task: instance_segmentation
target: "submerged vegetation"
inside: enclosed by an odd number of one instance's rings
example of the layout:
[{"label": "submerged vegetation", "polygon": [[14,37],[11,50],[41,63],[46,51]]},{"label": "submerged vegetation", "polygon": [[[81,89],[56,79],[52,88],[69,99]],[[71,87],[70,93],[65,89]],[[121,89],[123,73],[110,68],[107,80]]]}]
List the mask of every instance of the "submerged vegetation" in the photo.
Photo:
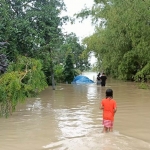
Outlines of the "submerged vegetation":
[{"label": "submerged vegetation", "polygon": [[0,76],[0,95],[1,109],[0,107],[1,112],[0,115],[3,116],[3,115],[7,116],[12,113],[15,109],[15,108],[18,103],[19,102],[23,102],[27,97],[31,97],[45,89],[47,85],[45,76],[42,70],[42,65],[40,61],[26,57],[18,56],[16,63],[14,63],[10,64],[7,70],[7,72]]}]

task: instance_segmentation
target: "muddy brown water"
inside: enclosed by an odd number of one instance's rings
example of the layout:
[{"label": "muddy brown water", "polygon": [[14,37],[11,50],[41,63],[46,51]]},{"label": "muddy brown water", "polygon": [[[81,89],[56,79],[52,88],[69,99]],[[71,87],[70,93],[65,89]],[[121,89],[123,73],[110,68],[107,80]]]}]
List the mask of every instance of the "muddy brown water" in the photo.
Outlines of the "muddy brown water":
[{"label": "muddy brown water", "polygon": [[[18,105],[16,111],[8,119],[0,118],[0,150],[78,150],[146,150],[150,150],[150,90],[137,89],[137,83],[119,81],[108,78],[106,87],[101,87],[100,85],[92,84],[82,84],[77,85],[61,84],[57,85],[56,90],[52,90],[51,86],[45,90],[36,98],[29,99],[24,103]],[[116,99],[118,108],[115,118],[114,125],[114,132],[105,134],[101,133],[102,129],[102,111],[98,109],[100,101],[105,95],[106,88],[112,88],[114,92],[114,99]],[[95,78],[95,74],[89,73],[91,77]]]}]

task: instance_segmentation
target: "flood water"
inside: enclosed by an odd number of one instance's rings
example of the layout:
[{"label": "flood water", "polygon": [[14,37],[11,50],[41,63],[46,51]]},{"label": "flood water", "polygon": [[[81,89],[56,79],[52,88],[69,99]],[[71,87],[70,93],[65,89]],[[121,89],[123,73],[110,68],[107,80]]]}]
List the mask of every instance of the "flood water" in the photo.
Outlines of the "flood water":
[{"label": "flood water", "polygon": [[[56,90],[52,90],[51,86],[45,90],[36,98],[29,99],[23,104],[18,104],[16,111],[8,119],[0,118],[0,150],[150,150],[150,90],[138,89],[137,85],[136,83],[119,81],[108,78],[105,88],[100,86],[101,85],[91,84],[76,85],[62,84],[57,85]],[[105,97],[105,92],[107,88],[112,88],[114,92],[114,99],[116,100],[118,108],[115,118],[114,125],[114,133],[101,133],[102,129],[102,112],[99,108],[100,100]],[[95,78],[95,74],[87,74]]]}]

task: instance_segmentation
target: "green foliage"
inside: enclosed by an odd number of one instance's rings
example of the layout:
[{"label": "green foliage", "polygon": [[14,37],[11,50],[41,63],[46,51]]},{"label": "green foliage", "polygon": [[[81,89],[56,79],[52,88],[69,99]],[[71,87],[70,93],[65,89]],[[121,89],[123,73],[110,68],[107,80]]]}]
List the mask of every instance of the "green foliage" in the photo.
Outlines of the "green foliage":
[{"label": "green foliage", "polygon": [[[23,101],[28,97],[34,96],[38,92],[42,91],[47,85],[46,80],[48,84],[54,83],[54,75],[55,73],[57,83],[63,80],[71,82],[76,73],[75,68],[79,72],[89,67],[88,61],[88,55],[84,53],[85,47],[81,45],[78,39],[75,35],[71,35],[65,39],[62,30],[62,25],[68,20],[68,16],[61,17],[61,11],[64,11],[66,9],[63,0],[35,0],[37,1],[29,0],[10,0],[12,1],[1,0],[0,15],[0,42],[5,42],[9,44],[1,49],[1,53],[6,55],[10,63],[9,67],[6,73],[0,76],[0,91],[1,115],[9,116],[14,110],[16,106],[19,102]],[[64,68],[62,67],[65,61],[65,59],[69,52],[74,54],[71,60],[67,60]],[[61,45],[65,46],[62,49]],[[63,79],[65,75],[66,79]],[[67,65],[70,67],[68,69]]]},{"label": "green foliage", "polygon": [[6,55],[2,54],[0,54],[0,75],[6,72],[8,65],[8,61]]},{"label": "green foliage", "polygon": [[24,90],[21,87],[20,76],[18,72],[14,72],[10,73],[7,73],[2,76],[0,80],[0,93],[1,109],[1,115],[3,115],[7,116],[13,112],[11,111],[14,111],[16,104],[17,106],[18,101],[20,101],[24,100],[26,96],[25,95],[22,90]]},{"label": "green foliage", "polygon": [[141,89],[150,89],[150,85],[149,85],[146,83],[142,82],[137,86]]},{"label": "green foliage", "polygon": [[60,12],[65,11],[66,8],[63,0],[35,0],[37,1],[29,0],[10,0],[12,1],[1,0],[0,15],[1,13],[0,26],[0,42],[8,41],[9,44],[7,48],[1,49],[1,53],[5,54],[10,62],[15,62],[18,55],[25,56],[37,59],[41,61],[43,65],[42,69],[46,75],[47,83],[50,85],[54,83],[54,75],[58,80],[58,72],[55,72],[55,66],[59,66],[59,64],[65,64],[65,59],[69,52],[74,54],[73,59],[76,69],[83,71],[84,70],[89,68],[88,58],[88,54],[83,54],[85,48],[79,41],[75,34],[71,34],[66,36],[63,35],[62,30],[62,25],[68,21],[68,16],[62,16]]},{"label": "green foliage", "polygon": [[39,92],[45,89],[46,85],[47,87],[45,76],[43,72],[41,71],[42,67],[41,62],[37,60],[25,57],[23,57],[19,56],[16,62],[11,64],[9,67],[7,72],[1,76],[0,77],[0,92],[1,112],[1,116],[6,116],[6,117],[11,114],[15,109],[15,108],[18,103],[23,101],[28,97],[34,96]]},{"label": "green foliage", "polygon": [[46,77],[47,83],[49,85],[51,85],[51,68],[50,70],[51,66],[52,59],[50,55],[50,54],[47,50],[43,49],[40,49],[36,55],[35,58],[41,60],[41,62],[43,65],[42,66],[42,70],[44,73]]},{"label": "green foliage", "polygon": [[134,75],[135,75],[138,69],[138,67],[139,69],[141,65],[140,63],[138,54],[133,51],[130,51],[128,52],[124,55],[121,63],[118,68],[119,70],[118,69],[119,74],[119,78],[121,79],[128,80],[134,79]]},{"label": "green foliage", "polygon": [[84,45],[80,43],[78,38],[74,33],[70,33],[72,34],[67,35],[63,44],[60,48],[60,53],[63,54],[59,56],[60,63],[64,63],[65,61],[66,56],[70,53],[73,53],[73,61],[75,65],[75,69],[79,69],[81,72],[90,68],[90,65],[88,61],[89,54],[87,53],[85,53],[85,49],[86,49]]},{"label": "green foliage", "polygon": [[15,1],[15,0],[10,1],[6,1],[2,0],[1,5],[3,6],[1,10],[0,10],[3,19],[0,20],[0,25],[1,23],[0,30],[0,41],[8,41],[9,45],[7,49],[5,50],[9,60],[14,60],[18,54],[26,55],[30,56],[33,55],[33,50],[36,46],[37,49],[37,42],[35,41],[36,37],[36,33],[32,26],[32,23],[25,12],[27,6],[30,2],[27,0],[26,1],[24,0],[23,1],[19,0]]},{"label": "green foliage", "polygon": [[61,11],[65,11],[65,5],[63,0],[42,0],[44,1],[38,0],[34,1],[30,0],[17,0],[8,1],[2,0],[1,5],[4,6],[0,8],[0,10],[3,19],[0,20],[0,41],[8,41],[9,45],[7,49],[5,49],[5,54],[7,54],[9,61],[16,61],[16,56],[21,55],[26,56],[42,60],[43,66],[42,71],[43,69],[45,76],[46,74],[47,83],[50,85],[54,83],[54,66],[60,64],[59,57],[63,55],[61,55],[59,49],[62,44],[64,39],[62,31],[62,25],[68,20],[68,16],[61,16]]},{"label": "green foliage", "polygon": [[136,73],[134,77],[137,82],[140,78],[141,81],[145,81],[149,80],[150,70],[150,62],[146,62],[148,63],[142,68],[140,69],[142,70],[140,70]]},{"label": "green foliage", "polygon": [[63,75],[64,73],[65,80],[64,78],[65,82],[66,82],[70,84],[73,80],[74,78],[77,74],[77,73],[74,68],[73,60],[72,59],[72,55],[70,54],[69,53],[66,59],[66,62],[64,68]]},{"label": "green foliage", "polygon": [[64,69],[62,65],[57,65],[54,67],[55,81],[59,83],[65,82],[64,81],[64,74],[63,73]]},{"label": "green foliage", "polygon": [[[92,8],[87,15],[91,15],[93,20],[98,21],[95,24],[96,28],[95,29],[95,33],[91,36],[84,39],[84,42],[87,46],[87,51],[94,51],[98,60],[100,69],[104,71],[114,77],[126,80],[131,80],[137,78],[138,75],[143,78],[147,75],[149,75],[149,66],[148,68],[150,56],[150,45],[148,44],[150,40],[150,34],[149,36],[150,28],[149,19],[150,13],[149,9],[150,1],[132,0],[134,1],[120,0],[95,0],[95,3]],[[82,13],[81,18],[83,15],[83,11]],[[81,15],[79,13],[78,17]]]},{"label": "green foliage", "polygon": [[[43,67],[44,72],[47,77],[47,81],[49,85],[52,84],[53,89],[55,89],[54,72],[54,65],[57,65],[58,63],[59,62],[55,61],[56,59],[60,54],[58,51],[58,49],[62,43],[63,37],[63,35],[61,27],[67,20],[67,17],[60,17],[61,11],[65,10],[65,6],[63,2],[64,1],[56,0],[52,0],[48,1],[42,0],[44,1],[35,1],[34,6],[27,10],[27,14],[29,15],[30,19],[32,22],[32,27],[36,32],[36,38],[39,42],[38,44],[41,50],[43,50],[45,54],[48,54],[49,58],[47,57],[46,56],[43,62],[46,62]],[[47,65],[46,67],[45,65],[46,63]]]},{"label": "green foliage", "polygon": [[48,43],[51,48],[60,45],[60,41],[61,41],[63,36],[61,27],[65,21],[69,18],[65,17],[60,17],[61,11],[65,10],[65,6],[63,2],[63,1],[58,0],[44,1],[46,0],[41,1],[37,0],[38,1],[28,0],[13,0],[9,1],[3,0],[1,2],[0,12],[1,16],[0,23],[0,41],[8,41],[10,44],[6,50],[6,53],[9,54],[9,59],[14,60],[17,55],[19,54],[24,55],[30,57],[34,57],[38,51],[37,50],[42,47],[42,48],[46,46]]}]

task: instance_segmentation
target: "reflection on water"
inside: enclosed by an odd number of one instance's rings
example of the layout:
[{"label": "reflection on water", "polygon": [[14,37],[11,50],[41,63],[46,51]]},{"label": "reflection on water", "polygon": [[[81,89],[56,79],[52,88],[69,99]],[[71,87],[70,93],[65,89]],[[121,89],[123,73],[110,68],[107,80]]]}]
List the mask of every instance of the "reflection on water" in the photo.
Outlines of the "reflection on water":
[{"label": "reflection on water", "polygon": [[98,98],[98,94],[97,87],[94,85],[96,84],[90,84],[89,86],[88,84],[87,91],[87,99],[91,101],[93,101],[91,100],[96,101],[94,100]]},{"label": "reflection on water", "polygon": [[[149,98],[150,94],[149,90],[144,90],[138,89],[135,83],[118,81],[110,79],[108,79],[105,88],[95,84],[75,85],[64,84],[58,85],[56,90],[48,88],[44,91],[36,98],[30,99],[25,103],[18,106],[16,111],[9,119],[0,118],[0,126],[1,130],[0,135],[0,149],[5,150],[74,150],[80,149],[81,150],[150,150],[150,129],[148,126],[150,123],[150,115],[149,110],[150,102]],[[118,105],[118,109],[115,118],[114,128],[116,130],[112,133],[106,134],[102,134],[102,112],[99,108],[99,102],[105,95],[105,91],[108,87],[113,89],[114,93],[114,97],[116,100]]]}]

